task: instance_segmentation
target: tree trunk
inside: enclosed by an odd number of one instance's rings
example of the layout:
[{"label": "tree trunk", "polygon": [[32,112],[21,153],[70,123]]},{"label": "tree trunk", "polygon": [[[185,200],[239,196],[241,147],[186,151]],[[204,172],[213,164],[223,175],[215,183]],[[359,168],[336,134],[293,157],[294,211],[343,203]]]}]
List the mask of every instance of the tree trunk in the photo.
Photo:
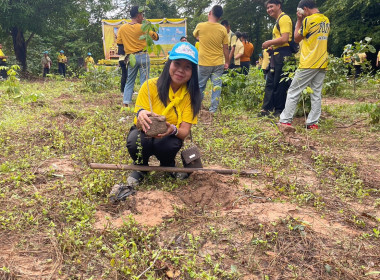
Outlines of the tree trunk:
[{"label": "tree trunk", "polygon": [[11,34],[12,36],[14,49],[16,58],[21,64],[22,68],[22,72],[26,72],[27,68],[26,58],[27,56],[27,43],[25,40],[24,35],[22,30],[21,30],[17,27],[13,27],[11,30]]}]

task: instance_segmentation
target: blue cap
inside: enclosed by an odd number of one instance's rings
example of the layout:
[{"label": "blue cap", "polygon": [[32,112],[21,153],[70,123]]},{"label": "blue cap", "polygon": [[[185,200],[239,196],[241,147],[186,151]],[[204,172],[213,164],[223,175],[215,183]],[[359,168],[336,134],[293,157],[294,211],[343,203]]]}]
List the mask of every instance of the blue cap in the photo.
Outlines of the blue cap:
[{"label": "blue cap", "polygon": [[62,51],[61,49],[60,53],[64,53],[63,49]]},{"label": "blue cap", "polygon": [[174,46],[170,52],[169,58],[170,60],[185,59],[190,61],[195,64],[198,64],[198,52],[196,48],[191,44],[187,42],[180,42],[175,45]]},{"label": "blue cap", "polygon": [[48,54],[48,51],[45,51],[42,53],[47,54]]},{"label": "blue cap", "polygon": [[86,54],[89,56],[91,56],[91,53],[89,52]]}]

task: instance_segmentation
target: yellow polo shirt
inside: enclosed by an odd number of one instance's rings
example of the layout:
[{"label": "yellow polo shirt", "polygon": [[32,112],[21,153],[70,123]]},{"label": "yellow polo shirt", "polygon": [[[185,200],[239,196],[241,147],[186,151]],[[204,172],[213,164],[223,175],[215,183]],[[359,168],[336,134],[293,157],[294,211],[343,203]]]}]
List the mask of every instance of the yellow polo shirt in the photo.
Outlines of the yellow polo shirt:
[{"label": "yellow polo shirt", "polygon": [[93,64],[95,64],[94,60],[91,56],[87,56],[85,60],[86,65],[88,65],[88,63]]},{"label": "yellow polo shirt", "polygon": [[[141,29],[142,24],[136,23],[134,24],[126,23],[120,27],[118,31],[117,38],[117,44],[123,44],[124,48],[125,54],[130,54],[141,51],[147,46],[146,40],[139,40],[140,36],[144,35],[143,31]],[[152,39],[156,41],[157,41],[159,37],[158,36],[156,32],[150,31],[149,33]]]},{"label": "yellow polo shirt", "polygon": [[358,53],[356,58],[354,55],[354,65],[360,65],[364,62],[366,58],[366,54],[364,53]]},{"label": "yellow polo shirt", "polygon": [[[149,83],[149,91],[152,104],[153,112],[159,115],[164,111],[166,107],[159,98],[157,86],[157,82],[158,78],[153,78],[145,82],[140,88],[136,102],[135,109],[136,114],[140,109],[144,109],[150,111],[149,99],[148,92],[148,81]],[[197,124],[197,117],[193,118],[193,113],[191,103],[190,95],[191,94],[187,93],[177,107],[171,109],[166,116],[166,121],[172,124],[177,125],[178,120],[177,115],[178,112],[182,112],[182,121],[192,124]],[[187,85],[183,85],[174,95],[174,99],[180,92],[183,87],[187,87]],[[134,123],[135,124],[137,123],[137,119],[135,116]]]},{"label": "yellow polo shirt", "polygon": [[268,51],[267,53],[267,49],[266,49],[264,50],[263,51],[263,56],[262,69],[265,70],[268,68],[270,61],[270,57]]},{"label": "yellow polo shirt", "polygon": [[[276,39],[281,37],[281,34],[285,33],[289,33],[289,40],[287,40],[291,42],[293,34],[292,36],[293,31],[292,26],[292,22],[289,16],[283,12],[282,12],[277,19],[277,20],[279,24],[280,30],[277,28],[277,24],[276,23],[273,29],[273,39]],[[287,42],[281,45],[274,46],[273,49],[276,49],[282,47],[289,46],[289,43]]]},{"label": "yellow polo shirt", "polygon": [[193,33],[194,37],[199,39],[199,66],[216,66],[224,64],[224,60],[223,45],[228,45],[228,37],[227,32],[225,27],[218,23],[206,22],[202,22],[197,25]]}]

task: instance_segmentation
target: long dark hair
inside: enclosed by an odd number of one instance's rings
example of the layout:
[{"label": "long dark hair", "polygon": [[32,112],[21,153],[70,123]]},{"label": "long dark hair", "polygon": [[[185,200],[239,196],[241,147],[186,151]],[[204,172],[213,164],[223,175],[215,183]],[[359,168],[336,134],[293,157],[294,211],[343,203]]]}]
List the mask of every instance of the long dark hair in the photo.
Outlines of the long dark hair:
[{"label": "long dark hair", "polygon": [[[198,80],[198,68],[196,64],[192,63],[192,75],[190,79],[187,83],[188,92],[190,93],[190,96],[193,114],[194,119],[200,111],[201,103],[202,102]],[[169,101],[169,91],[171,80],[170,73],[169,75],[169,70],[172,60],[168,59],[166,63],[162,72],[157,81],[157,85],[158,93],[160,99],[164,106],[167,106]]]}]

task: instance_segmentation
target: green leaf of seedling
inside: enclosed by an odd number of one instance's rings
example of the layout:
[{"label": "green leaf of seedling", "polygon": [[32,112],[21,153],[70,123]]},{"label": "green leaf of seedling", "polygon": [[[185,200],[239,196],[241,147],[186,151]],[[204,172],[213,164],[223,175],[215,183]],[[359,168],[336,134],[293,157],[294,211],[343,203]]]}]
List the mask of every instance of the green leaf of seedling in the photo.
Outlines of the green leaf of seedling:
[{"label": "green leaf of seedling", "polygon": [[129,65],[132,67],[134,67],[136,63],[136,59],[135,55],[131,54],[129,56]]},{"label": "green leaf of seedling", "polygon": [[151,31],[151,25],[153,25],[149,22],[144,22],[141,27],[141,30],[145,33],[147,33],[150,29]]},{"label": "green leaf of seedling", "polygon": [[140,6],[142,7],[139,7],[138,12],[140,13],[144,12],[144,6]]},{"label": "green leaf of seedling", "polygon": [[149,36],[145,34],[143,36],[142,34],[139,38],[139,40],[147,40],[145,39]]},{"label": "green leaf of seedling", "polygon": [[373,53],[377,52],[376,51],[376,49],[371,45],[368,46],[370,52]]}]

